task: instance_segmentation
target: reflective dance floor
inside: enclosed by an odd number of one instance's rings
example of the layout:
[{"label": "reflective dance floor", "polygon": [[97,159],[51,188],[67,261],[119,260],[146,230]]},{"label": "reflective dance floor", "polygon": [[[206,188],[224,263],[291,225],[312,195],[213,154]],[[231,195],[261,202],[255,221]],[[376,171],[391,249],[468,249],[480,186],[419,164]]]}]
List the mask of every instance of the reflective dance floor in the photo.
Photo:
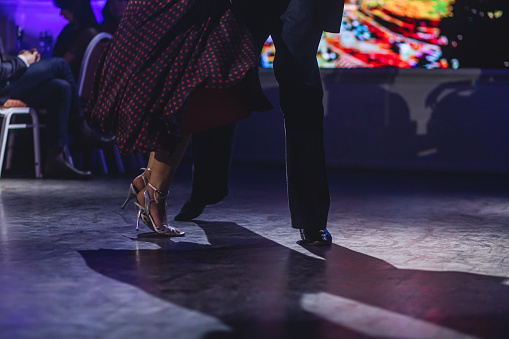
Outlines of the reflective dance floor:
[{"label": "reflective dance floor", "polygon": [[[144,226],[135,232],[135,208],[120,209],[132,176],[102,176],[87,182],[0,178],[0,338],[503,338],[509,338],[509,184],[507,176],[456,175],[448,174],[338,171],[330,171],[331,205],[329,228],[334,238],[332,248],[305,248],[297,244],[298,232],[289,227],[284,168],[237,166],[232,169],[229,198],[209,208],[194,222],[174,223],[187,233],[184,238],[161,238]],[[174,216],[188,195],[190,182],[190,166],[186,163],[179,171],[169,199],[169,215]]]}]

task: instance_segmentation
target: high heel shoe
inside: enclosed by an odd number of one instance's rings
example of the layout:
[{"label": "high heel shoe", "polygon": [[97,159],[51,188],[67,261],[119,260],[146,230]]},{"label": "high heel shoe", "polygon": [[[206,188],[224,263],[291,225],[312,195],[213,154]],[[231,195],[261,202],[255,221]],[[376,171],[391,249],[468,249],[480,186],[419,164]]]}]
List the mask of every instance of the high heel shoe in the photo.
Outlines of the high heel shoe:
[{"label": "high heel shoe", "polygon": [[[166,204],[167,193],[161,191],[148,182],[147,184],[150,188],[154,190],[154,197],[152,200],[146,188],[143,192],[144,194],[145,206],[143,206],[136,200],[135,205],[137,212],[137,219],[136,230],[139,231],[139,223],[140,219],[152,230],[159,234],[171,237],[181,237],[185,235],[185,232],[180,231],[180,229],[164,224],[160,226],[157,226],[150,212],[150,207],[151,203],[162,203]],[[159,198],[155,197],[158,193]],[[165,206],[165,214],[166,212],[166,205]]]},{"label": "high heel shoe", "polygon": [[[126,199],[122,205],[120,209],[124,209],[128,202],[134,198],[136,198],[138,193],[143,189],[144,189],[148,182],[148,179],[145,174],[146,171],[151,171],[151,169],[149,168],[141,168],[142,171],[143,169],[143,173],[137,176],[130,185],[129,191]],[[144,186],[138,189],[134,184],[134,182],[137,178],[141,178],[144,184]]]}]

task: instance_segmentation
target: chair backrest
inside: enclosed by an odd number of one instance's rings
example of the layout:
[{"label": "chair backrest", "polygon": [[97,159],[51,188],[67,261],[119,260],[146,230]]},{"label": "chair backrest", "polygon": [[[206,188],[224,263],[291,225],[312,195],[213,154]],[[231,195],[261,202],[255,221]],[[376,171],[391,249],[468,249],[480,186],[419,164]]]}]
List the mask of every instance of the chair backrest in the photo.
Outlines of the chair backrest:
[{"label": "chair backrest", "polygon": [[78,79],[78,89],[81,99],[86,101],[89,97],[92,91],[95,71],[102,55],[108,42],[112,37],[110,33],[100,32],[90,42],[84,54]]},{"label": "chair backrest", "polygon": [[6,54],[2,39],[0,36],[0,58],[3,58]]}]

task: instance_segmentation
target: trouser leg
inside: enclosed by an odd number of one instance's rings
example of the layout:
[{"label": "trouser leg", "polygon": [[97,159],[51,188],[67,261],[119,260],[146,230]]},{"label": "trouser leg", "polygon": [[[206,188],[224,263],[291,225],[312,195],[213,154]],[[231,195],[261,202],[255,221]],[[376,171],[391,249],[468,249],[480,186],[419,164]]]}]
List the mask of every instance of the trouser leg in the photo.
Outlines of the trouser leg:
[{"label": "trouser leg", "polygon": [[22,93],[16,92],[16,97],[24,101],[31,106],[36,107],[45,108],[47,111],[45,122],[46,126],[46,141],[47,147],[62,147],[67,144],[68,136],[67,130],[68,130],[69,115],[71,103],[71,89],[67,81],[60,79],[53,79],[46,82],[42,85],[29,92],[22,91]]},{"label": "trouser leg", "polygon": [[83,112],[78,93],[78,89],[67,61],[61,58],[51,58],[45,59],[31,65],[23,75],[15,83],[13,87],[13,95],[22,95],[26,97],[30,97],[32,93],[37,91],[44,87],[47,82],[55,79],[59,79],[66,82],[69,87],[69,100],[70,98],[69,113],[71,119],[81,119]]},{"label": "trouser leg", "polygon": [[193,165],[193,178],[192,191],[190,200],[194,202],[207,205],[217,203],[227,196],[228,192],[228,179],[231,160],[232,148],[236,125],[236,123],[232,123],[227,125],[193,134],[192,139]]},{"label": "trouser leg", "polygon": [[[321,91],[314,88],[300,88],[282,87],[280,91],[282,108],[285,113],[286,147],[286,161],[289,204],[292,221],[292,227],[303,229],[322,229],[326,227],[330,202],[323,141],[323,115],[320,114],[316,105],[319,98],[321,103]],[[305,107],[314,114],[301,114],[297,112]],[[306,96],[301,100],[294,99],[299,96]]]},{"label": "trouser leg", "polygon": [[318,3],[302,0],[291,0],[285,12],[281,17],[281,27],[272,33],[276,48],[276,54],[274,62],[275,75],[280,87],[280,101],[285,120],[286,140],[286,158],[289,205],[292,219],[292,227],[311,230],[322,229],[326,227],[330,201],[325,159],[323,136],[323,118],[324,112],[322,100],[323,96],[319,71],[316,59],[316,54],[322,31],[319,24]]}]

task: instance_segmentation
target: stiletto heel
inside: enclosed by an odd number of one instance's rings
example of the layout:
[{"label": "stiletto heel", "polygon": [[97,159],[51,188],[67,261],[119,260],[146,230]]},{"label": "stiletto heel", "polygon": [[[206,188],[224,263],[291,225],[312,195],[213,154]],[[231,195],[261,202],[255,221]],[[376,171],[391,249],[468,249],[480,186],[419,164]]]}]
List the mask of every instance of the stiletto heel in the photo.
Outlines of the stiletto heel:
[{"label": "stiletto heel", "polygon": [[132,183],[131,182],[128,194],[126,199],[123,204],[122,203],[121,209],[124,209],[128,202],[132,199],[137,197],[137,194],[136,189]]},{"label": "stiletto heel", "polygon": [[143,181],[144,185],[143,187],[139,189],[135,187],[133,183],[131,183],[127,197],[123,204],[122,203],[121,209],[124,209],[128,202],[134,198],[136,198],[138,193],[140,192],[140,190],[144,189],[148,182],[148,180],[145,174],[145,171],[151,171],[151,169],[149,168],[141,168],[144,172],[136,177],[133,181],[137,179],[137,178],[141,178]]},{"label": "stiletto heel", "polygon": [[146,216],[145,211],[145,207],[141,206],[138,202],[135,202],[135,208],[137,211],[137,219],[136,230],[139,231],[139,222],[141,218],[142,222],[146,224],[151,230],[156,232],[155,228],[154,228],[153,224],[150,219]]},{"label": "stiletto heel", "polygon": [[[144,194],[145,206],[141,206],[139,202],[135,202],[135,206],[138,212],[137,225],[138,230],[139,221],[140,219],[152,230],[159,234],[171,237],[181,237],[185,235],[185,232],[180,231],[180,229],[164,224],[161,226],[157,226],[152,216],[150,211],[150,207],[151,203],[159,203],[162,199],[165,203],[167,196],[167,191],[165,195],[165,193],[159,190],[149,183],[146,184],[154,190],[154,197],[155,198],[151,199],[147,189],[144,189]],[[159,194],[160,196],[158,199],[155,194]]]},{"label": "stiletto heel", "polygon": [[[138,208],[137,209],[137,216],[136,231],[139,231],[139,223],[142,211],[142,209]],[[135,206],[138,207],[139,205],[138,206],[135,202]]]}]

